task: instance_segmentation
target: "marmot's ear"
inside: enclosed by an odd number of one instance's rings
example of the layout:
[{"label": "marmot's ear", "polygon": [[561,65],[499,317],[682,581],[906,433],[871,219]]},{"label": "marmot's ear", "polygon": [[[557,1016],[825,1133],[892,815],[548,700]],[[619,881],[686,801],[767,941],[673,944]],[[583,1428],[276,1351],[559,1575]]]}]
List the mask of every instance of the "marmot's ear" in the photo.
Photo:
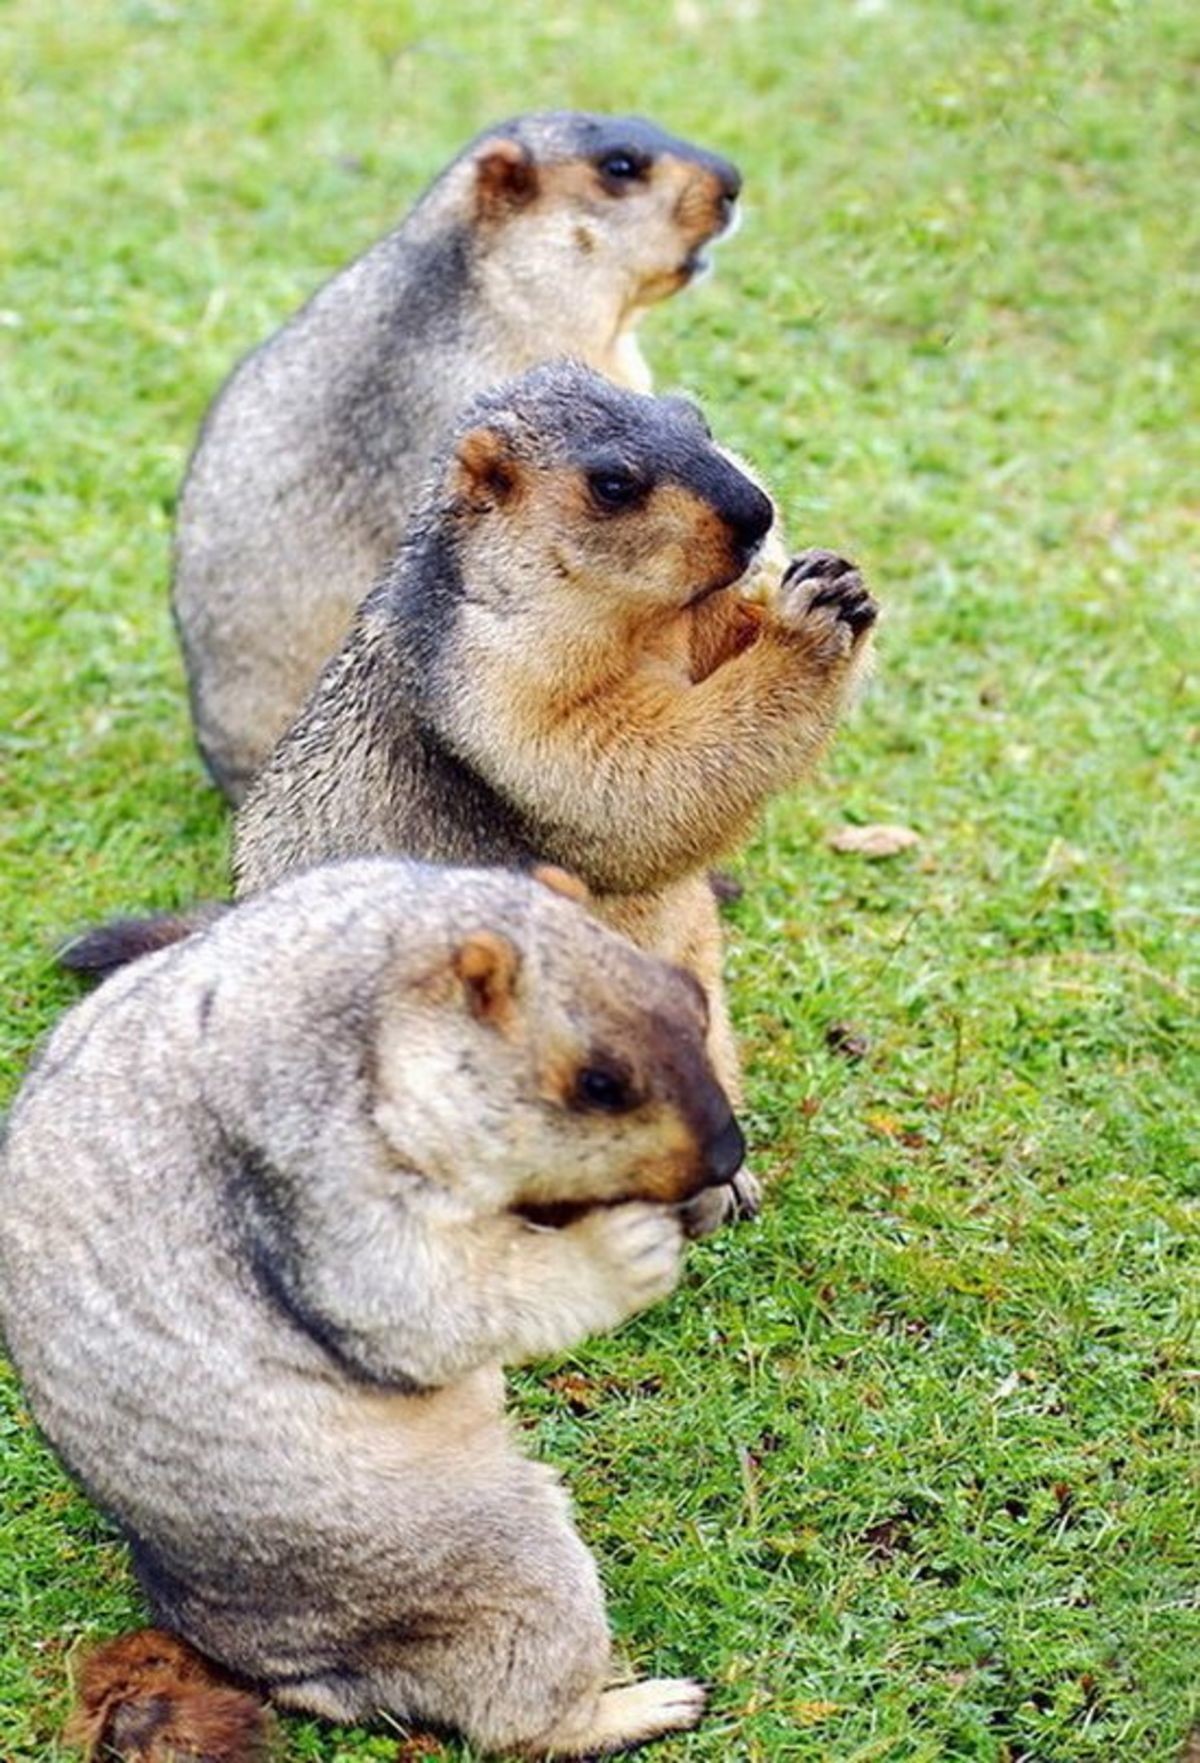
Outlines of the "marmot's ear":
[{"label": "marmot's ear", "polygon": [[500,218],[507,212],[527,206],[536,197],[539,187],[538,170],[528,149],[512,139],[498,138],[484,144],[475,161],[477,209],[481,217]]},{"label": "marmot's ear", "polygon": [[458,492],[474,510],[481,512],[509,503],[517,494],[520,484],[520,468],[504,437],[494,429],[481,427],[469,431],[459,443],[456,455]]},{"label": "marmot's ear", "polygon": [[452,966],[461,985],[467,1006],[476,1020],[509,1033],[515,1025],[518,1012],[516,993],[521,958],[518,950],[508,938],[491,930],[481,929],[471,933],[460,942],[452,957]]},{"label": "marmot's ear", "polygon": [[543,864],[535,867],[531,872],[534,879],[548,889],[578,903],[587,903],[591,897],[590,891],[583,879],[573,873],[553,865]]}]

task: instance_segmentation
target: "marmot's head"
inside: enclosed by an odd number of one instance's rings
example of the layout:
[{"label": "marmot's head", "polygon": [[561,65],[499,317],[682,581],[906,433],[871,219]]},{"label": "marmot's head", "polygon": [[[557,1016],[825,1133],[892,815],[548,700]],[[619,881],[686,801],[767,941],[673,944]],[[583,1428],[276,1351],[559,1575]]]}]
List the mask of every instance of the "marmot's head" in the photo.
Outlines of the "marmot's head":
[{"label": "marmot's head", "polygon": [[742,177],[734,165],[639,118],[616,118],[565,111],[523,116],[488,131],[469,147],[452,170],[453,185],[471,231],[477,272],[491,300],[524,315],[531,326],[568,317],[581,338],[628,322],[633,314],[681,289],[707,266],[706,248],[733,224]]},{"label": "marmot's head", "polygon": [[555,871],[538,871],[544,881],[493,872],[443,872],[448,909],[444,937],[415,973],[411,955],[402,948],[393,979],[382,976],[370,1064],[375,1125],[401,1157],[480,1212],[569,1210],[634,1198],[673,1203],[732,1179],[744,1158],[743,1138],[706,1054],[707,1003],[700,985],[684,971],[642,952],[595,921],[577,900],[583,886]]},{"label": "marmot's head", "polygon": [[561,361],[543,365],[476,399],[463,416],[443,493],[462,579],[476,602],[500,597],[509,608],[556,602],[580,633],[597,618],[619,620],[687,605],[731,584],[744,573],[774,520],[772,501],[716,446],[698,409],[683,398],[648,396],[623,390],[578,364]]}]

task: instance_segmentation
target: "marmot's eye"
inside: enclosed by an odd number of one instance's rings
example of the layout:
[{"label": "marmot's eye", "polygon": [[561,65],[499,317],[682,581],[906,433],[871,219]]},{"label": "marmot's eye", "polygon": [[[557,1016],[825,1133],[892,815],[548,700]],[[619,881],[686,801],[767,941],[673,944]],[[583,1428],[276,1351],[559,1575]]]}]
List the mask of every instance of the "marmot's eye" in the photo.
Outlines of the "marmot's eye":
[{"label": "marmot's eye", "polygon": [[596,502],[608,511],[629,507],[642,498],[645,489],[642,483],[628,471],[615,468],[601,469],[589,472],[587,480],[589,491]]},{"label": "marmot's eye", "polygon": [[583,1067],[578,1074],[575,1086],[575,1100],[578,1107],[610,1113],[624,1112],[635,1106],[636,1099],[628,1079],[614,1071],[600,1067]]},{"label": "marmot's eye", "polygon": [[644,163],[625,150],[615,150],[604,155],[598,162],[598,168],[604,177],[617,183],[635,181],[643,175],[645,168]]}]

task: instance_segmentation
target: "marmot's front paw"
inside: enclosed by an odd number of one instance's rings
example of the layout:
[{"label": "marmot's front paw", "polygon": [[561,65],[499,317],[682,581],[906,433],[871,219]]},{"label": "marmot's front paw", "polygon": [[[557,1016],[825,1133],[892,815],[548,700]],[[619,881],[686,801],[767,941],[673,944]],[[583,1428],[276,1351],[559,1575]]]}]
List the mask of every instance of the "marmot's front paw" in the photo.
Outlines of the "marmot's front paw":
[{"label": "marmot's front paw", "polygon": [[762,1208],[762,1187],[757,1178],[744,1166],[729,1184],[704,1189],[680,1210],[685,1234],[695,1240],[711,1235],[728,1223],[755,1218]]},{"label": "marmot's front paw", "polygon": [[879,609],[854,563],[833,553],[815,549],[798,554],[789,565],[782,580],[777,607],[779,621],[794,632],[826,637],[835,655],[850,655],[875,623]]},{"label": "marmot's front paw", "polygon": [[582,1237],[622,1316],[645,1308],[674,1289],[681,1271],[684,1239],[679,1217],[668,1207],[638,1201],[625,1203],[593,1211],[571,1228]]}]

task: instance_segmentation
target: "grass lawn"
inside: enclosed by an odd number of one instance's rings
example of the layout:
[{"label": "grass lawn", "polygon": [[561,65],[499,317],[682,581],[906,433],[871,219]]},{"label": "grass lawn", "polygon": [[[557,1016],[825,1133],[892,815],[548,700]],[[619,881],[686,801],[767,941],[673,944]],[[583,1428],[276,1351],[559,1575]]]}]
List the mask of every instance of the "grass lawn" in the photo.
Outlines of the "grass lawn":
[{"label": "grass lawn", "polygon": [[[748,890],[731,923],[733,996],[750,1063],[749,1127],[775,1188],[764,1220],[695,1250],[679,1296],[638,1324],[513,1382],[531,1447],[563,1466],[604,1569],[620,1640],[637,1669],[701,1674],[716,1686],[711,1719],[663,1758],[868,1763],[1144,1763],[1177,1758],[1200,1717],[1198,962],[1200,515],[1200,16],[1191,0],[825,0],[481,5],[478,0],[11,0],[0,12],[0,694],[1,1061],[6,1100],[34,1043],[74,993],[48,954],[62,932],[115,910],[177,903],[223,888],[227,821],[193,754],[164,589],[172,501],[197,420],[226,367],[395,217],[470,132],[540,105],[639,110],[738,159],[747,174],[747,224],[709,284],[651,317],[644,338],[662,386],[685,385],[777,487],[795,543],[831,545],[861,560],[886,607],[877,680],[814,786],[776,807],[742,866]],[[141,1618],[122,1549],[40,1446],[10,1379],[0,1415],[0,1757],[56,1760],[71,1649]],[[333,1763],[469,1753],[289,1721],[285,1755]],[[829,828],[883,819],[915,827],[921,844],[882,863],[831,851]],[[868,1038],[857,1060],[828,1044],[836,1022]]]}]

